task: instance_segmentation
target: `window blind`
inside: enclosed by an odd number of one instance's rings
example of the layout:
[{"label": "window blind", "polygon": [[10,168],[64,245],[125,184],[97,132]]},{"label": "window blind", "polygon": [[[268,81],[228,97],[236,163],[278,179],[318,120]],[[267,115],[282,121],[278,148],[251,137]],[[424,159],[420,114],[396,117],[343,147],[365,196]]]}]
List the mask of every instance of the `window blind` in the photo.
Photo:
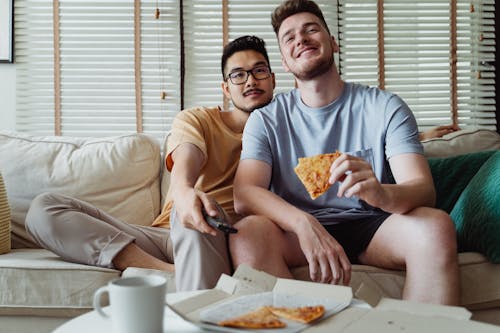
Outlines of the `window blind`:
[{"label": "window blind", "polygon": [[76,136],[103,136],[136,131],[134,56],[134,1],[102,1],[98,10],[84,1],[60,0],[60,15],[61,98],[62,131],[65,135]]},{"label": "window blind", "polygon": [[[173,118],[181,108],[181,99],[184,107],[224,105],[221,89],[220,58],[224,42],[246,34],[254,34],[266,40],[272,67],[277,79],[276,92],[288,91],[295,86],[293,76],[282,69],[278,45],[270,24],[270,14],[281,0],[256,0],[251,2],[240,0],[160,0],[117,0],[95,1],[73,0],[15,0],[15,13],[17,95],[16,130],[41,135],[104,136],[141,131],[161,138],[169,129]],[[406,0],[318,0],[332,33],[337,37],[341,50],[336,62],[344,79],[384,88],[400,95],[412,108],[422,129],[456,120],[461,127],[474,126],[495,129],[495,33],[494,0],[443,0],[411,2]],[[184,46],[183,60],[181,50],[182,42]]]},{"label": "window blind", "polygon": [[[181,58],[179,18],[180,8],[178,0],[147,1],[141,0],[141,48],[142,52],[141,61],[143,119],[144,125],[144,132],[162,138],[170,128],[173,119],[181,107]],[[155,19],[154,14],[157,6],[159,10],[159,18]]]},{"label": "window blind", "polygon": [[[180,70],[178,2],[173,0],[161,2],[159,19],[155,18],[156,3],[152,1],[141,1],[136,18],[133,1],[111,0],[95,2],[72,0],[57,0],[58,10],[53,16],[53,1],[41,0],[20,0],[15,2],[16,7],[17,91],[17,130],[43,135],[58,133],[54,123],[56,103],[55,95],[60,93],[61,135],[97,137],[122,134],[127,132],[144,131],[160,137],[167,131],[172,118],[179,108],[180,100],[179,86]],[[59,62],[54,63],[54,21],[59,22],[55,28],[58,33]],[[134,17],[139,23],[139,39],[134,29]],[[60,81],[53,79],[55,70],[60,70]],[[140,56],[136,57],[135,42],[139,42]],[[140,101],[140,115],[136,114],[137,109],[136,100]],[[139,115],[142,128],[137,127]],[[54,88],[60,83],[60,91]]]},{"label": "window blind", "polygon": [[185,103],[183,107],[188,108],[196,106],[213,106],[222,105],[222,94],[220,86],[221,79],[220,70],[220,55],[222,51],[223,39],[222,1],[208,0],[183,0],[184,32],[185,74],[184,89],[185,93],[184,98]]},{"label": "window blind", "polygon": [[54,56],[52,6],[52,1],[18,0],[14,2],[15,8],[15,55],[17,82],[16,95],[16,130],[41,135],[47,135],[54,134]]},{"label": "window blind", "polygon": [[[496,129],[494,92],[495,88],[494,67],[494,0],[471,1],[457,0],[441,0],[412,2],[405,0],[339,0],[340,68],[343,78],[373,86],[380,86],[401,96],[408,104],[416,116],[420,129],[424,130],[432,126],[451,123],[453,119],[453,106],[456,105],[456,122],[462,127],[473,126]],[[383,63],[379,57],[383,54]]]}]

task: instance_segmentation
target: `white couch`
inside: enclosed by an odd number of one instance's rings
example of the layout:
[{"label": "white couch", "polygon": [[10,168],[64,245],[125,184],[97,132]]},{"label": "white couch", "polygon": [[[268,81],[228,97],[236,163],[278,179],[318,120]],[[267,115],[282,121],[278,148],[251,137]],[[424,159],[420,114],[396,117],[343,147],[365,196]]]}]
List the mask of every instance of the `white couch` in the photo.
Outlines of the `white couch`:
[{"label": "white couch", "polygon": [[[9,132],[0,132],[0,171],[4,179],[11,211],[12,249],[9,253],[0,255],[0,332],[48,332],[70,318],[92,309],[91,301],[94,290],[120,275],[119,271],[64,262],[51,252],[38,248],[24,230],[24,219],[31,200],[38,194],[47,191],[64,193],[92,203],[126,222],[147,225],[158,215],[169,184],[169,174],[163,172],[162,164],[161,145],[156,139],[140,134],[132,134],[109,138],[91,139],[60,137],[35,137]],[[491,263],[479,253],[461,253],[460,257],[462,304],[472,311],[475,319],[500,324],[500,266]],[[469,130],[451,134],[442,139],[434,139],[423,144],[428,156],[447,156],[482,150],[500,149],[500,137],[496,132],[485,130]],[[358,297],[382,296],[400,298],[405,272],[385,270],[356,264],[353,268],[352,287]],[[301,267],[294,272],[297,278],[307,279],[307,267]],[[174,279],[169,275],[169,291],[175,290]],[[136,274],[138,270],[130,269],[130,274]]]}]

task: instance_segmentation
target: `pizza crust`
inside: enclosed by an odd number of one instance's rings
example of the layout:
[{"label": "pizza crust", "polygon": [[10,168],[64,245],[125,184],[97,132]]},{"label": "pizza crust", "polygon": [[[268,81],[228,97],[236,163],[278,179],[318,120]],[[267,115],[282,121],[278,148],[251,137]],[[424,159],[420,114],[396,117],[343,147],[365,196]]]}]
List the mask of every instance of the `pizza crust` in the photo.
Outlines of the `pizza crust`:
[{"label": "pizza crust", "polygon": [[309,323],[323,316],[325,312],[325,308],[321,304],[316,306],[308,306],[292,308],[286,307],[268,307],[271,312],[275,315],[279,317],[303,323]]}]

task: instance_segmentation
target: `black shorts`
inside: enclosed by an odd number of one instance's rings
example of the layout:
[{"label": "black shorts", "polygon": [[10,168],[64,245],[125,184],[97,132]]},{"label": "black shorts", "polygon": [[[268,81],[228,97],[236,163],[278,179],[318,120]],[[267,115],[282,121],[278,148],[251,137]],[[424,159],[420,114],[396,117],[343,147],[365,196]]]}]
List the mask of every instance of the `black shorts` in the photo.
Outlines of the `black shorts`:
[{"label": "black shorts", "polygon": [[359,256],[367,247],[376,232],[380,226],[391,214],[383,212],[379,215],[366,216],[359,219],[324,226],[328,233],[334,237],[340,244],[343,248],[351,263],[351,264],[355,264],[359,263]]}]

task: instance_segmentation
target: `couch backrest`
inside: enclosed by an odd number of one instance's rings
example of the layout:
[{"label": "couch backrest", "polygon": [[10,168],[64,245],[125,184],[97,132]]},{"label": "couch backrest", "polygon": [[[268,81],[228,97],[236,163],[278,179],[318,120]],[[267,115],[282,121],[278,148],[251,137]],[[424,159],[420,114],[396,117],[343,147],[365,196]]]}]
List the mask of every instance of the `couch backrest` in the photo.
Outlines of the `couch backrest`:
[{"label": "couch backrest", "polygon": [[[13,247],[32,247],[36,245],[26,233],[24,227],[24,220],[31,201],[37,195],[44,192],[57,192],[77,197],[93,204],[125,222],[146,225],[150,225],[159,212],[164,202],[170,184],[170,173],[165,169],[164,156],[160,151],[160,145],[157,140],[142,134],[134,134],[98,139],[91,139],[68,137],[36,137],[8,132],[0,132],[0,169],[5,181],[12,218],[12,237]],[[424,150],[427,157],[453,156],[478,151],[500,149],[500,135],[494,131],[481,129],[470,129],[449,134],[441,138],[423,141]],[[168,133],[162,144],[162,152],[166,151]]]},{"label": "couch backrest", "polygon": [[0,131],[0,169],[4,179],[11,211],[13,247],[32,247],[36,245],[24,230],[24,220],[31,201],[37,195],[44,192],[55,192],[73,196],[93,204],[125,222],[149,226],[160,211],[160,146],[157,140],[142,134],[134,134],[98,139],[92,139],[65,137],[36,137]]},{"label": "couch backrest", "polygon": [[430,139],[422,142],[424,147],[424,152],[427,157],[447,157],[488,150],[500,150],[500,135],[496,132],[492,130],[482,129],[467,129],[451,133],[439,138]]}]

